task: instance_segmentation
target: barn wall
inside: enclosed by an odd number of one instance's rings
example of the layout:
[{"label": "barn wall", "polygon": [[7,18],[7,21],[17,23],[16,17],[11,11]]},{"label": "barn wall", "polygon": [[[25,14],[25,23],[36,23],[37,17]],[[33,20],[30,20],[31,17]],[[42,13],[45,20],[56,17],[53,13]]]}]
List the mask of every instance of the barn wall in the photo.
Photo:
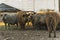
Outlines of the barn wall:
[{"label": "barn wall", "polygon": [[17,8],[21,10],[31,10],[32,12],[33,8],[33,0],[5,0],[4,4],[5,3],[9,5]]},{"label": "barn wall", "polygon": [[59,3],[58,5],[58,0],[35,0],[35,11],[39,11],[41,9],[54,9],[55,11],[59,11],[59,6],[58,8]]},{"label": "barn wall", "polygon": [[[55,11],[59,11],[59,5],[58,7],[59,3],[58,5],[58,0],[35,0],[35,4],[35,6],[33,2],[34,0],[4,0],[4,4],[5,3],[9,5],[17,8],[23,10],[31,10],[29,11],[34,10],[33,8],[33,4],[35,7],[35,11],[39,11],[41,9],[54,9]],[[54,3],[54,1],[55,1],[55,2]]]}]

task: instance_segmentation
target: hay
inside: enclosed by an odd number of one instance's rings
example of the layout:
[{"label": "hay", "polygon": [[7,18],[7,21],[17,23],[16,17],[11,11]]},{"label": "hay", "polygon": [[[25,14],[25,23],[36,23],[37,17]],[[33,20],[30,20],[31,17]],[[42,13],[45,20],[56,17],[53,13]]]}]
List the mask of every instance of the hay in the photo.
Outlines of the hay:
[{"label": "hay", "polygon": [[5,24],[2,22],[0,22],[0,26],[4,26]]}]

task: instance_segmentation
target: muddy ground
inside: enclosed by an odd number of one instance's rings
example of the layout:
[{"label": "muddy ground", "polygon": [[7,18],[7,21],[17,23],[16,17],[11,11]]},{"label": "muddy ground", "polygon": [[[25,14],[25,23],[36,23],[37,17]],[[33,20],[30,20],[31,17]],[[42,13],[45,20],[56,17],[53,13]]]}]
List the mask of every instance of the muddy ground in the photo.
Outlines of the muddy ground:
[{"label": "muddy ground", "polygon": [[[0,40],[60,40],[60,27],[59,30],[56,31],[56,36],[58,37],[54,38],[53,35],[53,31],[52,33],[52,37],[50,39],[48,36],[48,31],[44,29],[44,28],[45,27],[41,28],[45,30],[32,30],[31,28],[33,27],[26,27],[27,30],[20,30],[18,26],[18,28],[14,26],[11,26],[7,31],[4,26],[1,26],[0,29]],[[29,29],[29,28],[30,28],[31,29]]]},{"label": "muddy ground", "polygon": [[52,37],[50,39],[48,36],[48,31],[46,30],[23,30],[25,31],[21,30],[0,30],[0,40],[60,40],[60,30],[57,30],[56,34],[57,32],[57,37],[55,39],[53,36],[53,31],[52,33]]}]

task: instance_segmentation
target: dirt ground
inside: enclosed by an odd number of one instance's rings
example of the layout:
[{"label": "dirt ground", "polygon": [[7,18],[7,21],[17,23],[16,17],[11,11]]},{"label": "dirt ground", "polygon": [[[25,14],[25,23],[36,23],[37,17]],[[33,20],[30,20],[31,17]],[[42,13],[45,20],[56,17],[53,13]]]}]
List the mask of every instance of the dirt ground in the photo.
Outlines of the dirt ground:
[{"label": "dirt ground", "polygon": [[20,30],[7,30],[9,31],[5,30],[0,30],[0,40],[60,40],[60,30],[57,31],[56,34],[57,32],[57,37],[55,39],[53,36],[53,31],[52,33],[52,37],[50,39],[48,36],[48,31],[46,30],[37,30],[39,31],[35,30],[24,30],[26,31]]},{"label": "dirt ground", "polygon": [[[48,36],[48,31],[46,30],[23,30],[25,31],[21,30],[14,30],[17,28],[15,27],[14,26],[9,29],[13,29],[11,30],[4,30],[6,29],[2,26],[3,27],[0,27],[0,40],[60,40],[60,28],[59,31],[58,29],[56,33],[57,37],[55,39],[53,36],[53,31],[52,33],[52,37],[50,39]],[[0,26],[1,26],[2,23],[0,23]]]}]

